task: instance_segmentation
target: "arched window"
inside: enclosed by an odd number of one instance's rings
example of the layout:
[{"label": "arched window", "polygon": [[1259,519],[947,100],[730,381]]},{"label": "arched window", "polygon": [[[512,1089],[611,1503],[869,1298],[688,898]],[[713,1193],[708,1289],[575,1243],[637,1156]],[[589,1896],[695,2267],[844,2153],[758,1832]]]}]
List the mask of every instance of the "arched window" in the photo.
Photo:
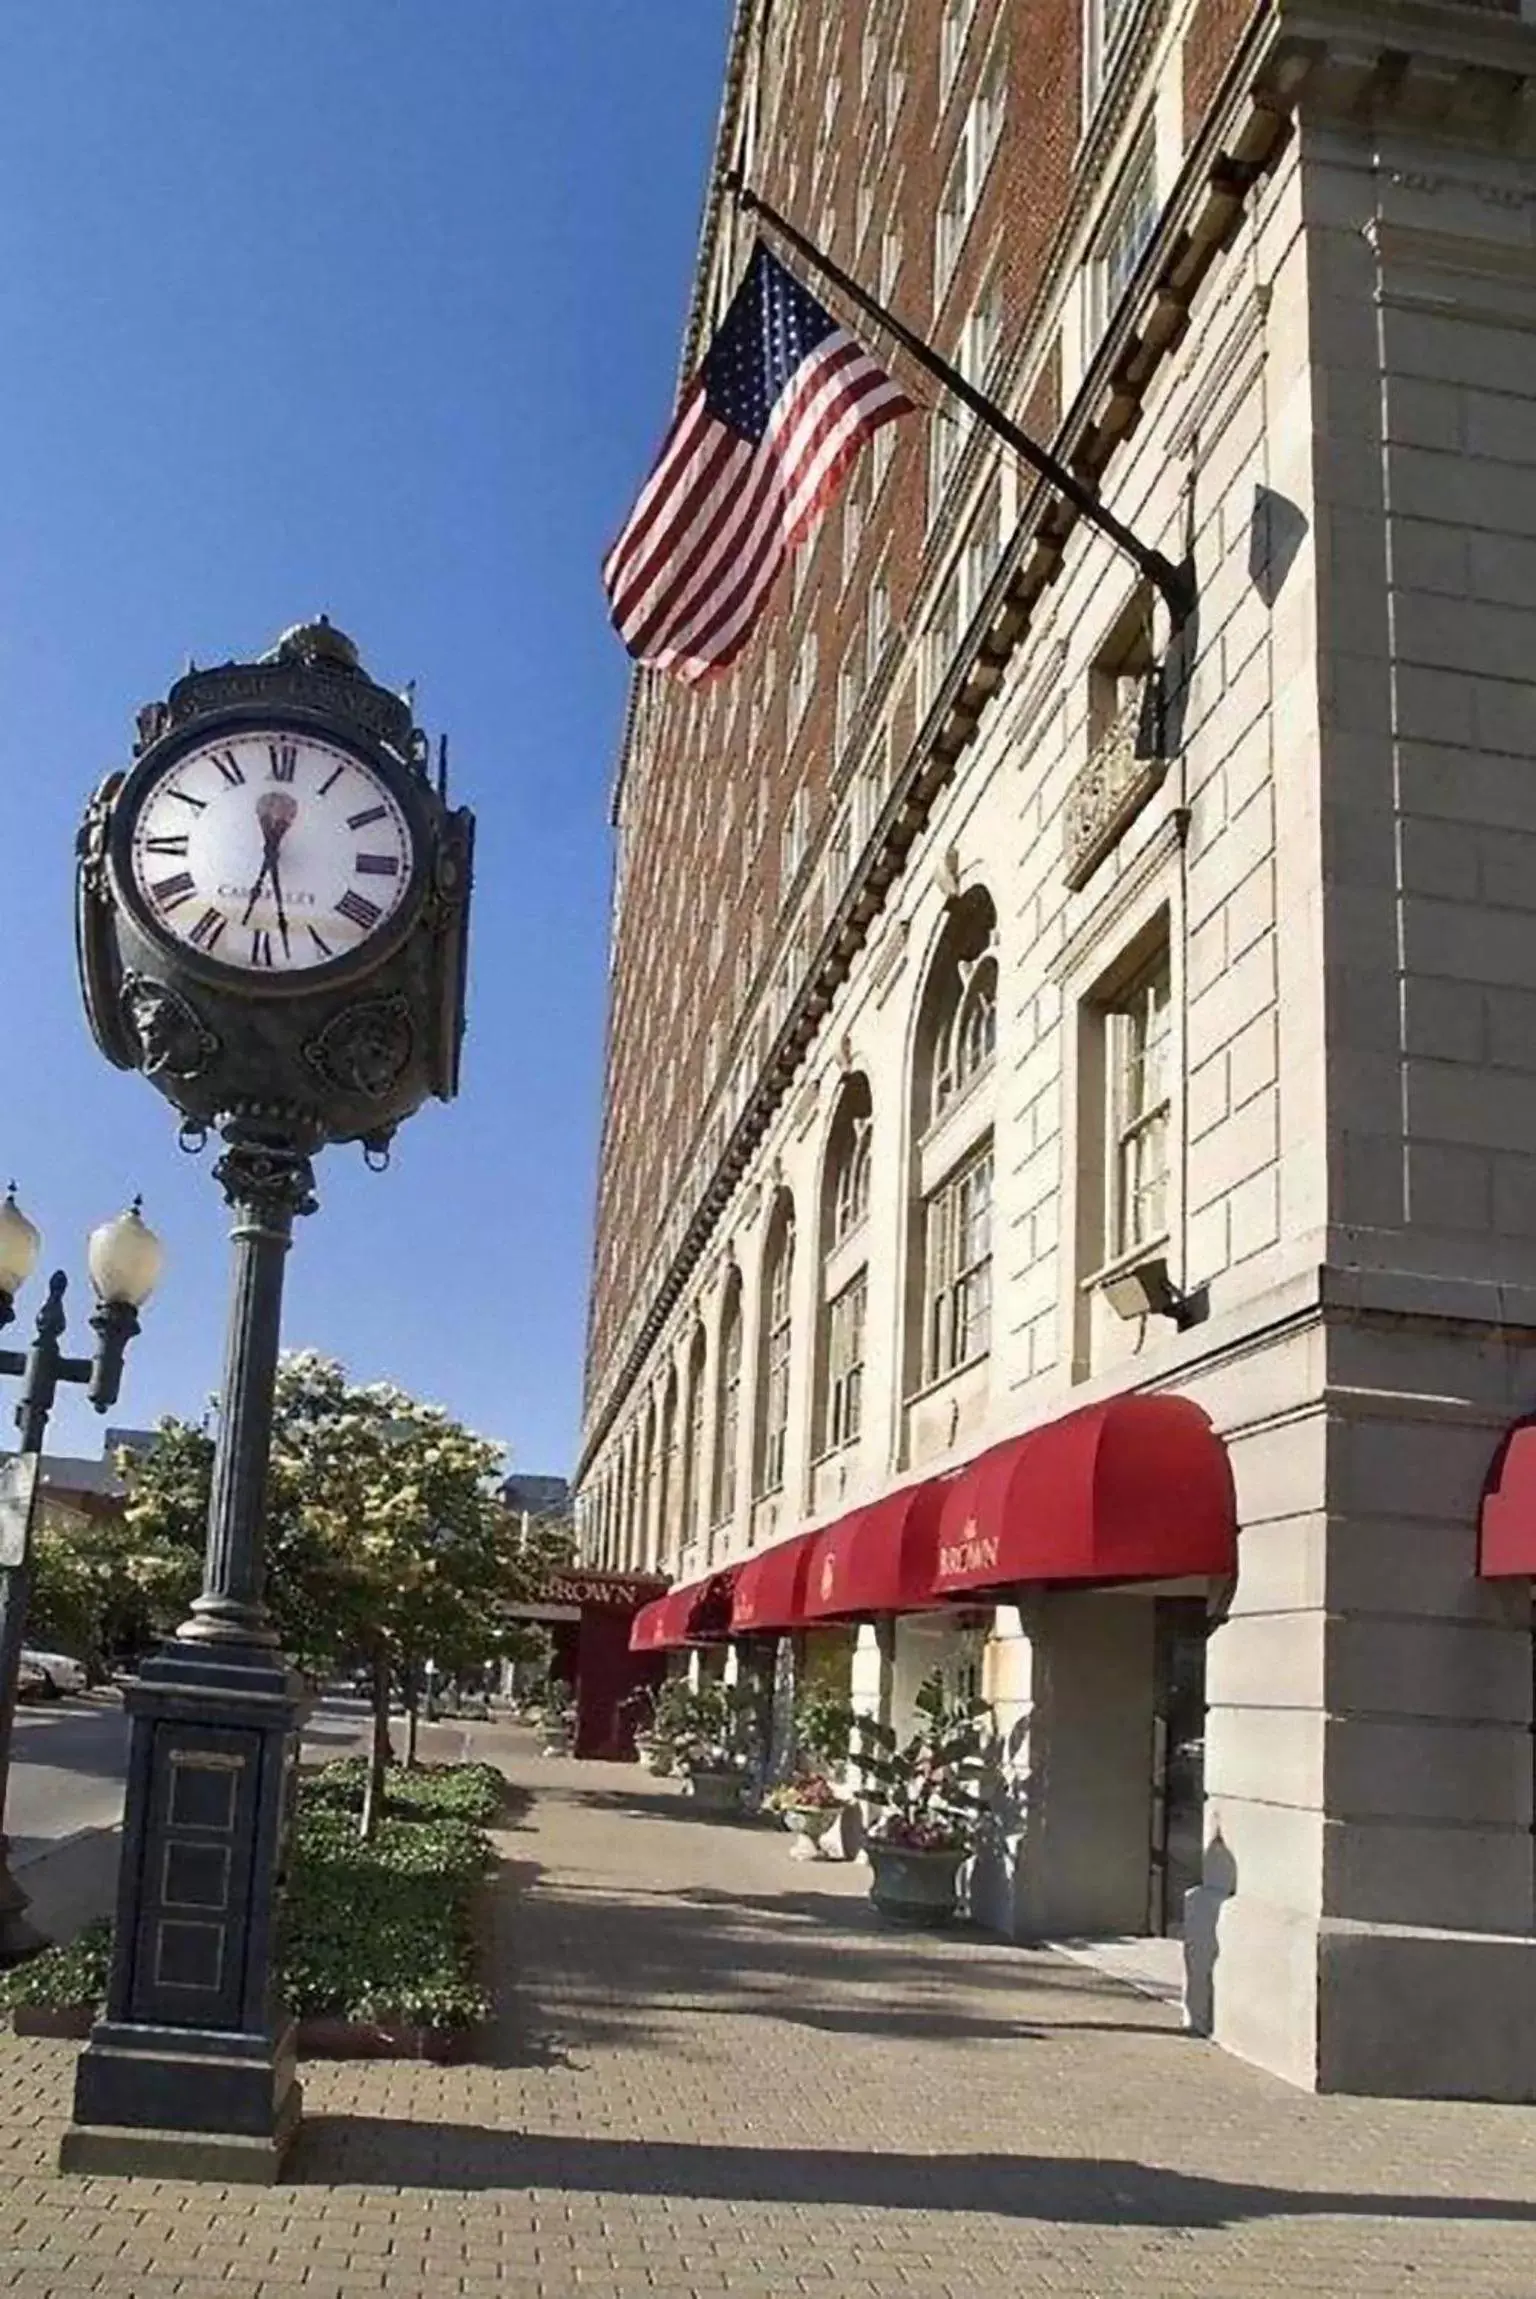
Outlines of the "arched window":
[{"label": "arched window", "polygon": [[656,1519],[656,1563],[664,1566],[673,1555],[677,1541],[675,1517],[678,1501],[678,1380],[674,1366],[669,1368],[661,1406],[658,1497]]},{"label": "arched window", "polygon": [[868,1287],[868,1253],[860,1238],[868,1217],[872,1150],[871,1100],[867,1078],[856,1072],[844,1081],[828,1138],[821,1203],[814,1443],[818,1459],[842,1450],[861,1437],[863,1421],[863,1384]]},{"label": "arched window", "polygon": [[953,905],[931,962],[919,1011],[913,1069],[915,1165],[910,1246],[921,1280],[910,1292],[905,1372],[909,1393],[946,1378],[988,1354],[991,1339],[993,1152],[993,1096],[989,1081],[996,1055],[999,976],[995,941],[996,915],[990,897],[978,887]]},{"label": "arched window", "polygon": [[997,969],[995,956],[988,952],[974,959],[957,961],[958,992],[952,1013],[938,1041],[935,1052],[930,1120],[937,1120],[966,1095],[978,1079],[990,1068],[996,1049],[997,1015]]},{"label": "arched window", "polygon": [[781,1191],[770,1220],[764,1256],[761,1307],[760,1423],[755,1498],[763,1498],[778,1491],[783,1485],[788,1432],[792,1310],[791,1296],[794,1249],[794,1207],[788,1192]]},{"label": "arched window", "polygon": [[706,1341],[703,1326],[696,1323],[691,1336],[686,1366],[685,1417],[681,1467],[682,1489],[679,1538],[684,1546],[698,1539],[702,1531],[703,1501],[706,1484],[703,1444],[706,1366]]},{"label": "arched window", "polygon": [[740,1272],[733,1266],[728,1274],[721,1316],[719,1354],[719,1379],[713,1486],[713,1524],[717,1527],[727,1524],[735,1515],[739,1441],[743,1343]]}]

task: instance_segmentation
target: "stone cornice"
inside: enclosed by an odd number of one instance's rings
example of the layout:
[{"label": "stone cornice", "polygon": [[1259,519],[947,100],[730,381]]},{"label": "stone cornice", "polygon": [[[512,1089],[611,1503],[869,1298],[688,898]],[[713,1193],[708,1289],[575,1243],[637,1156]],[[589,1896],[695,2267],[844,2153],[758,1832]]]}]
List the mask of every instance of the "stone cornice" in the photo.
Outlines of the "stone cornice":
[{"label": "stone cornice", "polygon": [[[1166,204],[1162,222],[1116,324],[1106,336],[1054,441],[1054,452],[1094,485],[1138,423],[1149,383],[1187,331],[1193,297],[1238,230],[1250,192],[1283,151],[1296,112],[1362,124],[1397,118],[1404,127],[1523,150],[1536,130],[1536,27],[1453,0],[1271,0],[1251,24]],[[611,1354],[596,1383],[574,1482],[583,1479],[794,1077],[906,859],[1060,567],[1079,515],[1040,482],[901,767],[869,844],[823,935],[808,972],[633,1340]]]}]

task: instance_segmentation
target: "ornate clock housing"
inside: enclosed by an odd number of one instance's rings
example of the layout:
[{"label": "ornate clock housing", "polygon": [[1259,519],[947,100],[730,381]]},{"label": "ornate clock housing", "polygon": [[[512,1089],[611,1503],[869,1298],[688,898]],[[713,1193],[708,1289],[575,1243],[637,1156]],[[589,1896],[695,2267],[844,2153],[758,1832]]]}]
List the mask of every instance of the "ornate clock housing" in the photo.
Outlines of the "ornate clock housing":
[{"label": "ornate clock housing", "polygon": [[101,786],[79,836],[78,925],[82,983],[93,1032],[110,1061],[143,1070],[194,1127],[217,1127],[241,1117],[305,1149],[348,1139],[378,1145],[430,1095],[449,1100],[457,1090],[473,824],[467,810],[450,810],[427,774],[428,745],[406,702],[366,677],[350,640],[324,620],[290,631],[262,661],[191,672],[141,714],[134,764]]}]

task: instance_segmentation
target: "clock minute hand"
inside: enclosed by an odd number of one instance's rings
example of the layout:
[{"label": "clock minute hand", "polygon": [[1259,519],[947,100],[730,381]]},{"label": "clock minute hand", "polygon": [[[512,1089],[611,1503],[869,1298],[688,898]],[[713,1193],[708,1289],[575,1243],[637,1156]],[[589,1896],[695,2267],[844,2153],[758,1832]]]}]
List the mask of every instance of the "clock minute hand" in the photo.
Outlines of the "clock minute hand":
[{"label": "clock minute hand", "polygon": [[278,848],[280,832],[272,840],[265,867],[270,874],[280,937],[286,957],[290,952],[289,926],[284,907],[279,875]]},{"label": "clock minute hand", "polygon": [[242,925],[248,924],[253,909],[269,872],[274,868],[277,851],[277,838],[269,831],[264,831],[264,856],[261,868],[254,883],[241,920]]}]

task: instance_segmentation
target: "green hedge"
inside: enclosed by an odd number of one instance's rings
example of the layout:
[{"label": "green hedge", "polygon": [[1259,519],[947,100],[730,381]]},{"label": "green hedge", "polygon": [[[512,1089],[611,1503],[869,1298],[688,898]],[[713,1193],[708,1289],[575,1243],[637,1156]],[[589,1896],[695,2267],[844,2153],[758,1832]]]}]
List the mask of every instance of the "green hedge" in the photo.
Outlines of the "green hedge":
[{"label": "green hedge", "polygon": [[[410,1769],[391,1765],[385,1776],[386,1811],[397,1816],[411,1818],[454,1817],[484,1825],[494,1820],[505,1803],[506,1779],[496,1767],[482,1762],[457,1765],[425,1765]],[[308,1807],[324,1806],[356,1813],[361,1811],[367,1775],[366,1760],[347,1757],[303,1776],[302,1797]]]},{"label": "green hedge", "polygon": [[[332,1765],[321,1775],[301,1779],[280,1938],[281,1991],[295,2014],[367,2021],[390,2015],[422,2026],[470,2026],[488,2015],[489,1997],[477,1978],[473,1915],[476,1890],[495,1862],[485,1830],[464,1816],[388,1817],[365,1845],[332,1777],[344,1768]],[[0,2007],[104,2003],[112,1930],[105,1921],[87,1927],[74,1941],[0,1975]],[[479,1766],[434,1768],[431,1778],[437,1803],[485,1805],[487,1775],[493,1775],[501,1801],[501,1774]],[[446,1776],[454,1770],[476,1776],[460,1790]]]}]

